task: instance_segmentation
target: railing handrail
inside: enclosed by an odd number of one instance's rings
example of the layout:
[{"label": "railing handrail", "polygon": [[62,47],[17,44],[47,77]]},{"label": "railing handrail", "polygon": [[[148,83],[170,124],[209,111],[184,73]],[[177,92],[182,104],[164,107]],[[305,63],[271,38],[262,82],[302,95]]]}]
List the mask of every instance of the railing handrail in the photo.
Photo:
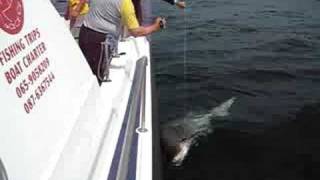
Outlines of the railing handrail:
[{"label": "railing handrail", "polygon": [[0,180],[8,180],[7,172],[6,171],[3,163],[0,158]]},{"label": "railing handrail", "polygon": [[128,122],[125,134],[124,144],[121,153],[120,160],[118,168],[117,176],[116,180],[123,180],[127,179],[128,169],[129,164],[131,147],[133,139],[133,136],[135,132],[135,128],[137,120],[141,120],[142,128],[144,123],[145,117],[144,119],[145,97],[145,88],[146,74],[147,58],[145,56],[136,61],[136,65],[133,82],[130,94],[127,111],[128,111]]}]

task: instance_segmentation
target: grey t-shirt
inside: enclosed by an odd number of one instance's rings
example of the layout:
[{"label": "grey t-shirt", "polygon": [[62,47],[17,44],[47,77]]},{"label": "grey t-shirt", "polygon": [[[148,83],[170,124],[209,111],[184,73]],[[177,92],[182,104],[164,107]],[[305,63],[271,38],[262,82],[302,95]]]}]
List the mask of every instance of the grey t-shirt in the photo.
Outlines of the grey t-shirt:
[{"label": "grey t-shirt", "polygon": [[94,0],[90,1],[90,9],[89,13],[85,16],[84,23],[85,26],[98,32],[105,33],[109,33],[117,37],[119,36],[121,29],[121,16],[120,11],[122,0]]}]

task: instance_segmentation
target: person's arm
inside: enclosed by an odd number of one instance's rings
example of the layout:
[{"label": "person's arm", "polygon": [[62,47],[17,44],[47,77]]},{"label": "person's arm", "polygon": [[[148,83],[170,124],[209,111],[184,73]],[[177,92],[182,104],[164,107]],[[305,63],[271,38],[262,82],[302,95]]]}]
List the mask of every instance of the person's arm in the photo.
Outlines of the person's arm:
[{"label": "person's arm", "polygon": [[70,6],[69,7],[69,12],[71,17],[78,17],[80,14],[82,9],[87,1],[88,0],[70,0],[71,2]]},{"label": "person's arm", "polygon": [[185,1],[179,1],[175,3],[177,7],[178,7],[182,9],[183,9],[187,6],[186,5]]},{"label": "person's arm", "polygon": [[83,10],[84,7],[87,2],[87,0],[69,0],[68,11],[68,17],[69,15],[68,19],[70,20],[70,27],[71,29],[74,25],[78,16],[80,15],[82,10]]},{"label": "person's arm", "polygon": [[180,8],[182,9],[186,7],[185,1],[173,0],[162,0],[169,3],[173,5],[175,5]]},{"label": "person's arm", "polygon": [[140,26],[137,28],[132,29],[128,29],[131,35],[135,37],[141,36],[145,36],[157,31],[159,31],[161,29],[160,24],[162,18],[158,17],[154,22],[154,23],[148,26]]},{"label": "person's arm", "polygon": [[157,31],[160,29],[161,19],[160,17],[157,18],[154,22],[154,23],[148,26],[140,26],[138,20],[137,20],[133,4],[131,0],[123,0],[120,11],[122,21],[127,28],[129,32],[131,35],[136,37],[141,36],[145,36]]}]

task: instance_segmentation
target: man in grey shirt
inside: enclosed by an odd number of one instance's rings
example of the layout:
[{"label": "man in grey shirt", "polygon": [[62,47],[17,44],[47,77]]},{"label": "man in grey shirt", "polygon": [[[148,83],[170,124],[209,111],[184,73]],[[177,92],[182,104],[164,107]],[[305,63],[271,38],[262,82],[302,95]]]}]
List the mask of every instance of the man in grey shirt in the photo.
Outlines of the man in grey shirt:
[{"label": "man in grey shirt", "polygon": [[141,26],[136,16],[135,9],[132,0],[92,0],[90,3],[90,11],[85,17],[83,25],[80,30],[79,41],[79,45],[89,64],[93,73],[97,76],[98,81],[100,85],[105,80],[103,72],[105,72],[105,69],[101,68],[103,63],[102,61],[106,55],[108,60],[110,52],[105,52],[106,47],[102,47],[105,40],[107,36],[117,40],[122,32],[121,27],[123,25],[127,28],[130,34],[135,37],[140,36],[145,36],[160,30],[165,23],[162,18],[158,17],[149,25],[145,26]]}]

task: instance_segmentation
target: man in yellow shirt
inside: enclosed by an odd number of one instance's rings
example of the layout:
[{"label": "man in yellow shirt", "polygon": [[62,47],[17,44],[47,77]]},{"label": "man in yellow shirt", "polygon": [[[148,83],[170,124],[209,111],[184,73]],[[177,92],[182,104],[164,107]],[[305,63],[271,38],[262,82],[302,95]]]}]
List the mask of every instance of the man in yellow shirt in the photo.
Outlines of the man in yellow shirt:
[{"label": "man in yellow shirt", "polygon": [[140,26],[136,16],[135,11],[133,4],[131,0],[91,0],[90,5],[90,11],[85,17],[83,25],[80,30],[79,39],[79,43],[80,47],[86,58],[91,68],[93,73],[97,76],[99,82],[101,85],[102,80],[99,76],[100,71],[99,66],[100,59],[104,56],[103,48],[101,48],[101,43],[105,41],[107,35],[118,39],[122,30],[122,24],[126,27],[131,35],[136,37],[139,36],[145,36],[157,31],[161,29],[161,27],[165,22],[158,16],[151,25],[145,26]]},{"label": "man in yellow shirt", "polygon": [[81,15],[81,16],[87,14],[89,11],[89,6],[87,0],[68,0],[68,5],[66,9],[65,16],[64,16],[66,20],[70,20],[70,28],[72,28],[76,22],[77,18]]}]

